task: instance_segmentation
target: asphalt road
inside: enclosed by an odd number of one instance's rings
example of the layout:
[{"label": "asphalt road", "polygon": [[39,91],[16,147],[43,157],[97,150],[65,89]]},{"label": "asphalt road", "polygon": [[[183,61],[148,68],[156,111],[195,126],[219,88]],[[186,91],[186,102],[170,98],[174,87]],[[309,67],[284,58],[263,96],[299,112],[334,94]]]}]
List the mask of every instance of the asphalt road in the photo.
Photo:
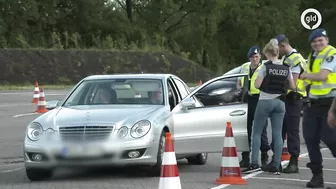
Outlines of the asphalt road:
[{"label": "asphalt road", "polygon": [[[22,162],[22,146],[26,125],[39,115],[34,113],[36,106],[31,104],[32,96],[32,91],[0,91],[0,189],[14,189],[18,188],[31,189],[106,189],[157,189],[160,177],[147,177],[141,170],[131,169],[121,169],[109,168],[90,170],[57,170],[52,180],[40,182],[30,182],[25,175],[24,166]],[[305,184],[311,178],[311,173],[305,166],[308,161],[305,145],[302,140],[302,154],[300,160],[300,173],[288,175],[284,174],[277,176],[261,172],[256,174],[244,175],[247,179],[248,185],[240,185],[236,186],[230,185],[222,185],[218,186],[213,183],[219,175],[220,164],[221,160],[221,154],[210,154],[207,164],[202,166],[194,165],[188,165],[185,160],[178,161],[179,170],[182,187],[184,189],[210,189],[233,188],[285,189],[290,188],[305,188]],[[326,148],[323,152],[325,171],[324,171],[326,186],[336,186],[336,161]],[[46,92],[46,100],[58,100],[62,99],[68,90],[51,90]]]}]

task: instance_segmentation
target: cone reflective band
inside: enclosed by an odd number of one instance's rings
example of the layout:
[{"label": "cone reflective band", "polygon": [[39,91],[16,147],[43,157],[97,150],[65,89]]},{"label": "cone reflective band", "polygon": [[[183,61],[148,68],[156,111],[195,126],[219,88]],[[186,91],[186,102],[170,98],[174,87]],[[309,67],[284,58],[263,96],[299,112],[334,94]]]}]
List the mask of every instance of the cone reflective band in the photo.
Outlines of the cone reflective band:
[{"label": "cone reflective band", "polygon": [[40,113],[44,113],[48,111],[45,106],[46,106],[45,96],[44,94],[43,87],[40,87],[40,95],[37,108],[35,111],[36,112]]},{"label": "cone reflective band", "polygon": [[283,147],[282,152],[281,161],[291,160],[290,159],[290,155],[288,151],[287,144],[287,134],[286,134]]},{"label": "cone reflective band", "polygon": [[161,175],[159,185],[159,189],[181,189],[181,185],[179,175],[177,164],[176,157],[173,144],[171,133],[166,133],[165,151],[163,155],[161,170]]},{"label": "cone reflective band", "polygon": [[39,83],[35,82],[35,86],[34,91],[32,103],[35,104],[37,104],[39,100],[39,96],[40,96],[38,84]]},{"label": "cone reflective band", "polygon": [[241,177],[241,173],[239,164],[239,160],[237,154],[235,142],[233,135],[233,131],[232,129],[231,122],[227,122],[226,132],[225,132],[223,148],[222,153],[222,158],[220,172],[220,177],[216,179],[216,184],[233,184],[240,185],[247,184],[246,180]]}]

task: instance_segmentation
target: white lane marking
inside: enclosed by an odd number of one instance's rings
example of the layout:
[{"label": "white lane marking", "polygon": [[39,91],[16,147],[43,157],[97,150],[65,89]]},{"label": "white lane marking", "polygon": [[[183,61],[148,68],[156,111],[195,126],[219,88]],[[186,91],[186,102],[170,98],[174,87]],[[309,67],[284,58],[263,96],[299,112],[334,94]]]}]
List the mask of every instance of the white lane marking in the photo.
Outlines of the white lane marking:
[{"label": "white lane marking", "polygon": [[[326,160],[336,160],[336,158],[332,158],[324,157],[321,159]],[[309,159],[309,157],[301,157],[304,159]]]},{"label": "white lane marking", "polygon": [[[252,179],[268,180],[273,180],[288,181],[292,181],[305,182],[309,182],[309,180],[295,179],[288,178],[278,177],[253,177]],[[336,183],[334,182],[323,182],[326,184],[336,185]]]},{"label": "white lane marking", "polygon": [[18,106],[22,106],[35,105],[32,103],[28,104],[0,104],[0,107],[7,107]]},{"label": "white lane marking", "polygon": [[[323,171],[327,171],[336,172],[336,169],[329,169],[323,168]],[[307,170],[311,170],[309,168],[305,167],[299,167],[299,169]]]},{"label": "white lane marking", "polygon": [[39,113],[35,112],[34,113],[30,113],[22,114],[14,115],[13,118],[15,118],[24,116],[35,115]]},{"label": "white lane marking", "polygon": [[0,173],[5,173],[12,172],[23,169],[23,167],[19,168],[13,169],[10,170],[6,170],[1,172]]},{"label": "white lane marking", "polygon": [[[262,173],[263,173],[263,171],[259,171],[257,172],[251,173],[241,178],[245,179],[254,178],[258,175]],[[222,184],[224,185],[220,185],[212,188],[210,189],[218,189],[227,188],[225,187],[230,186],[230,184]],[[286,161],[282,161],[281,163],[283,167],[284,166],[290,162],[287,160]],[[305,157],[309,155],[308,153],[303,153],[305,154],[301,154],[299,157],[301,158]],[[321,151],[327,150],[329,148],[322,148]]]},{"label": "white lane marking", "polygon": [[[32,93],[30,92],[23,92],[17,93],[13,92],[11,93],[0,93],[0,95],[22,95],[31,94],[32,96],[33,99],[33,91]],[[46,96],[57,96],[66,95],[66,93],[45,93]]]}]

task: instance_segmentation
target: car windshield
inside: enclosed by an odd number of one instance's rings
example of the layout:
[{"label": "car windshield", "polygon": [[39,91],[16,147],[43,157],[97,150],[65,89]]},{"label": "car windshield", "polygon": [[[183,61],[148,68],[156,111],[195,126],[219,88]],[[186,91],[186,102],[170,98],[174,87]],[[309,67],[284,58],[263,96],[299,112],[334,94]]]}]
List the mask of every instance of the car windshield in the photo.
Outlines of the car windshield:
[{"label": "car windshield", "polygon": [[164,98],[162,88],[162,81],[154,79],[130,79],[127,78],[123,79],[96,80],[89,80],[81,82],[79,85],[66,100],[64,106],[92,105],[122,104],[140,104],[144,105],[148,104],[160,105],[164,105]]}]

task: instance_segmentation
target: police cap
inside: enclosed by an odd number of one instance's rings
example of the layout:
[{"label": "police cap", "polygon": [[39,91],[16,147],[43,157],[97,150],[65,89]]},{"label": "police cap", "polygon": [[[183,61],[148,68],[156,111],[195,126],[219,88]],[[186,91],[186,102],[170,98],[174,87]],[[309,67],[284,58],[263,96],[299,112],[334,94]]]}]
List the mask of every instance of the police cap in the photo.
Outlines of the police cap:
[{"label": "police cap", "polygon": [[308,40],[310,44],[314,39],[315,39],[315,38],[324,36],[327,37],[327,33],[326,30],[325,30],[321,28],[320,28],[318,29],[317,29],[311,32],[311,33]]},{"label": "police cap", "polygon": [[247,55],[248,57],[249,58],[254,55],[260,53],[260,49],[259,46],[254,46],[250,48]]},{"label": "police cap", "polygon": [[278,43],[280,43],[287,38],[285,34],[280,34],[276,36],[275,39],[277,39]]}]

